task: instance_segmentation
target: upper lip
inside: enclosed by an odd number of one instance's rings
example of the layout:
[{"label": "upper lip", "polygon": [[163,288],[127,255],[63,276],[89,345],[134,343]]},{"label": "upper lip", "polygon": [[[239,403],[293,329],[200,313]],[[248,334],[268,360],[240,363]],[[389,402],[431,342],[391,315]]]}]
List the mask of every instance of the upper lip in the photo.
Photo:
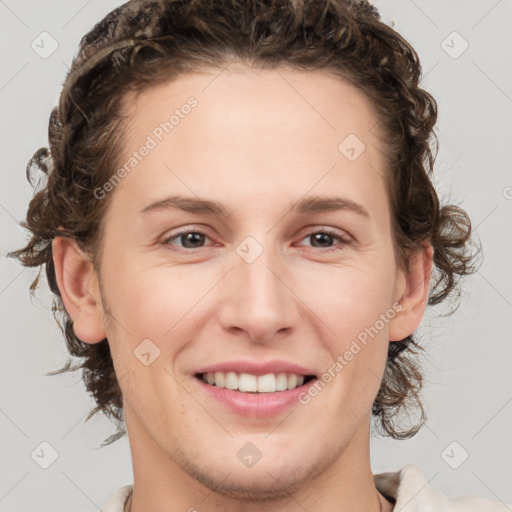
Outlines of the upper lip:
[{"label": "upper lip", "polygon": [[310,375],[314,376],[316,372],[298,364],[280,360],[273,360],[264,363],[246,360],[238,360],[236,361],[226,361],[206,366],[199,369],[194,373],[200,374],[218,372],[226,372],[247,373],[259,376],[272,373],[291,373],[305,376]]}]

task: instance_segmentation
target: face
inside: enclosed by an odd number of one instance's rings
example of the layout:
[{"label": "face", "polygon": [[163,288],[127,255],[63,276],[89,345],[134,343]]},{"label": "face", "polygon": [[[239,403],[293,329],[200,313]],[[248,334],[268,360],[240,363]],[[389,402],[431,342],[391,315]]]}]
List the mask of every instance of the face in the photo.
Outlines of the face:
[{"label": "face", "polygon": [[376,134],[379,124],[371,105],[362,93],[342,79],[320,72],[242,70],[186,75],[126,99],[126,129],[118,183],[112,181],[105,225],[101,266],[101,316],[123,395],[124,409],[134,460],[152,457],[155,468],[176,467],[208,487],[229,496],[275,496],[295,488],[343,460],[357,461],[366,455],[371,407],[379,387],[394,326],[400,321],[399,302],[407,286],[395,262],[382,147]]}]

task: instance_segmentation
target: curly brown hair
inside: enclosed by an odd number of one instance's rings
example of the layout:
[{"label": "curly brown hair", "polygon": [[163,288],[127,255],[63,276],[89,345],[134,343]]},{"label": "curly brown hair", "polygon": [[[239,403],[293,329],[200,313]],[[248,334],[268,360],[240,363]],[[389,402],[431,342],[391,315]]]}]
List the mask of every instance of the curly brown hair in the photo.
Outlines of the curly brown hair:
[{"label": "curly brown hair", "polygon": [[[117,423],[118,431],[103,444],[109,444],[125,434],[122,393],[114,369],[107,338],[96,344],[83,343],[74,333],[73,322],[64,307],[57,284],[52,254],[52,239],[57,236],[72,236],[91,257],[97,270],[101,256],[102,220],[110,199],[99,200],[93,192],[112,176],[119,160],[120,138],[123,134],[123,97],[127,91],[142,91],[152,85],[175,79],[181,74],[209,68],[221,69],[234,61],[264,69],[282,66],[300,70],[325,70],[343,78],[365,93],[378,113],[379,135],[385,143],[388,187],[393,220],[394,242],[398,265],[407,270],[409,251],[418,249],[423,242],[430,242],[434,250],[434,274],[428,304],[438,304],[460,288],[459,277],[475,270],[470,220],[464,210],[454,205],[441,206],[431,180],[438,143],[434,130],[438,110],[434,98],[419,86],[421,67],[417,54],[406,40],[382,21],[376,8],[361,0],[132,0],[111,12],[83,37],[64,84],[58,107],[53,108],[49,123],[49,148],[40,148],[27,165],[27,177],[31,182],[34,169],[44,172],[48,181],[32,198],[23,227],[32,234],[26,246],[9,254],[26,266],[41,268],[30,288],[33,294],[44,266],[50,288],[54,295],[54,315],[64,333],[69,353],[82,361],[71,367],[71,357],[63,368],[50,374],[82,369],[83,382],[97,403],[86,419],[101,411]],[[422,348],[412,336],[390,344],[384,377],[371,411],[379,432],[401,439],[413,436],[427,419],[419,394],[422,384],[422,373],[416,356]],[[419,420],[406,428],[400,426],[398,418],[411,407],[419,408]]]}]

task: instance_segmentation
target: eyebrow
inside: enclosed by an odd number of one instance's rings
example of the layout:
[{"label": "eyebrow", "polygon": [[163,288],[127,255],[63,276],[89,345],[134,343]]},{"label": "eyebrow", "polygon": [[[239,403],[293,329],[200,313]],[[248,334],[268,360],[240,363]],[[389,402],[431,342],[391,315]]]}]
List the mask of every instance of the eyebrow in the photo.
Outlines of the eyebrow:
[{"label": "eyebrow", "polygon": [[180,209],[189,213],[214,215],[216,216],[231,217],[233,214],[233,210],[227,209],[222,203],[215,201],[182,196],[171,196],[160,200],[159,200],[150,204],[140,211],[140,214],[145,215],[154,211],[170,209]]},{"label": "eyebrow", "polygon": [[[139,213],[143,216],[155,211],[171,209],[178,209],[195,214],[205,214],[228,218],[233,216],[234,210],[226,208],[223,204],[217,201],[175,195],[154,202],[142,209]],[[352,211],[365,217],[370,217],[367,209],[360,204],[347,198],[324,196],[311,196],[289,203],[289,210],[299,214],[344,210]]]},{"label": "eyebrow", "polygon": [[348,198],[324,196],[309,196],[297,202],[293,202],[289,205],[291,210],[298,214],[305,213],[310,213],[330,211],[347,210],[352,211],[366,217],[370,217],[368,210],[360,204]]}]

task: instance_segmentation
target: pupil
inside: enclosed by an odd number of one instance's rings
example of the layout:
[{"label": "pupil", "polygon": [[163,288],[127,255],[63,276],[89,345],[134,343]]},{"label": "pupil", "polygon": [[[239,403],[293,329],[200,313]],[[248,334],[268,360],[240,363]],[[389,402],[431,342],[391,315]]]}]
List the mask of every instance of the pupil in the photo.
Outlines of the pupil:
[{"label": "pupil", "polygon": [[[204,236],[200,233],[188,233],[184,236],[182,236],[182,241],[185,241],[184,246],[186,247],[190,247],[194,248],[195,247],[194,243],[196,243],[201,242]],[[193,245],[187,245],[190,241]]]},{"label": "pupil", "polygon": [[332,241],[332,235],[325,233],[318,233],[313,235],[313,240],[318,241],[319,237],[320,239],[320,243],[330,243],[328,242]]}]

